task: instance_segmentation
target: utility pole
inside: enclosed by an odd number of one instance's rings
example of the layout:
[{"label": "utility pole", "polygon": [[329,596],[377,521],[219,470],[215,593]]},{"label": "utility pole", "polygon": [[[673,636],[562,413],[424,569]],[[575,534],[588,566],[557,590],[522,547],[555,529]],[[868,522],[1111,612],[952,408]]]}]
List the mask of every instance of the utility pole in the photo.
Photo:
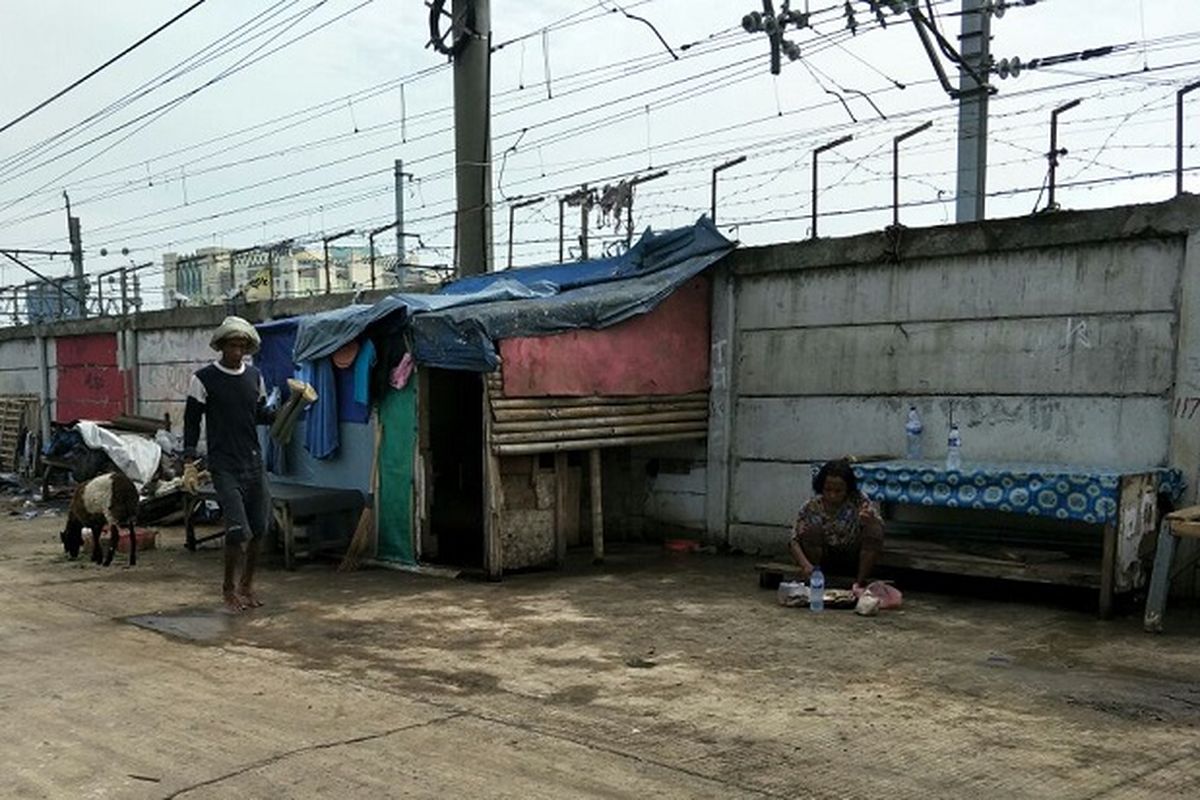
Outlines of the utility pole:
[{"label": "utility pole", "polygon": [[324,257],[324,273],[326,281],[326,294],[332,293],[332,287],[329,252],[329,243],[338,239],[346,237],[354,234],[355,230],[352,228],[333,235],[322,238]]},{"label": "utility pole", "polygon": [[962,0],[960,52],[963,62],[959,70],[958,164],[957,172],[956,222],[980,221],[985,218],[989,89],[987,83],[979,84],[978,77],[988,75],[990,63],[990,28],[991,12],[984,0]]},{"label": "utility pole", "polygon": [[[65,190],[63,194],[66,206],[69,239],[71,246],[71,258],[75,280],[75,290],[82,298],[85,293],[83,281],[84,277],[84,270],[81,234],[81,227],[79,218],[71,215],[70,202],[68,194]],[[80,299],[78,309],[78,314],[81,318],[87,316],[85,303]]]},{"label": "utility pole", "polygon": [[406,263],[405,238],[403,234],[404,226],[404,191],[403,178],[413,179],[413,175],[403,171],[403,162],[400,158],[394,161],[395,201],[395,222],[391,223],[397,228],[397,249],[398,263],[402,265]]},{"label": "utility pole", "polygon": [[456,228],[458,263],[456,267],[460,276],[489,272],[492,268],[492,238],[490,90],[491,35],[490,0],[452,0],[452,15],[456,38],[454,64],[457,223]]}]

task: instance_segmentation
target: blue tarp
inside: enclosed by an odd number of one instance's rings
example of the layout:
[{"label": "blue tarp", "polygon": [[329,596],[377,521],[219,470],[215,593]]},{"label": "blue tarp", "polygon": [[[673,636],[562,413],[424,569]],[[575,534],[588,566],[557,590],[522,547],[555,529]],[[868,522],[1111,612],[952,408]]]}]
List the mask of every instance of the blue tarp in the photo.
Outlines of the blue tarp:
[{"label": "blue tarp", "polygon": [[730,252],[735,247],[704,217],[693,226],[661,233],[646,232],[632,249],[621,256],[593,261],[516,269],[470,277],[449,284],[434,294],[395,294],[373,305],[355,305],[301,318],[294,357],[297,363],[326,356],[360,335],[369,325],[398,312],[408,315],[414,358],[420,363],[445,368],[487,372],[499,366],[494,340],[512,337],[542,335],[579,328],[601,329],[650,311],[682,284]]}]

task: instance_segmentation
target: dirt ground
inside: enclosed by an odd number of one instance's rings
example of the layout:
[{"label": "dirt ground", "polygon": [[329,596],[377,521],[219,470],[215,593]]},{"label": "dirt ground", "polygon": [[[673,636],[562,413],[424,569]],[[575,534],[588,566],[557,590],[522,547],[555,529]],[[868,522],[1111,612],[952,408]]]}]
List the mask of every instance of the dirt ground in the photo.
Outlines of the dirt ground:
[{"label": "dirt ground", "polygon": [[[1167,635],[1145,636],[1135,615],[1098,622],[1087,599],[1040,596],[1009,586],[1007,598],[930,592],[908,577],[905,608],[876,618],[782,608],[756,582],[750,559],[690,554],[666,556],[651,548],[616,548],[605,566],[511,577],[498,584],[435,578],[378,569],[339,575],[325,562],[289,573],[269,566],[261,576],[265,608],[233,618],[216,615],[219,551],[186,552],[179,529],[166,529],[135,569],[66,562],[57,539],[62,518],[0,519],[0,798],[378,798],[382,797],[645,798],[1200,798],[1200,621],[1195,612],[1168,610]],[[126,621],[147,614],[149,629]]]}]

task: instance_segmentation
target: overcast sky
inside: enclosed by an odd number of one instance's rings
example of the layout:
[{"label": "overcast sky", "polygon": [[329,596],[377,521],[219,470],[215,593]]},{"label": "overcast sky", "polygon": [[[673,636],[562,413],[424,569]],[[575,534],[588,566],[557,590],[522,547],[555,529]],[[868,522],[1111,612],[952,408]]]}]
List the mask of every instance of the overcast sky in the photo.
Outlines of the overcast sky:
[{"label": "overcast sky", "polygon": [[[422,237],[417,255],[425,264],[451,261],[453,232],[452,81],[444,59],[427,48],[427,10],[420,0],[209,0],[172,27],[61,99],[0,135],[0,247],[67,247],[62,192],[67,190],[82,224],[89,273],[211,245],[237,247],[383,225],[393,218],[392,162],[402,157],[415,178],[407,187],[406,228]],[[812,148],[852,132],[854,141],[821,156],[821,236],[879,230],[891,221],[891,138],[929,119],[935,126],[904,144],[902,222],[915,227],[954,221],[956,114],[910,24],[877,25],[865,2],[854,2],[859,33],[848,37],[841,2],[811,0],[814,28],[790,33],[803,56],[775,78],[769,72],[766,38],[741,32],[742,14],[761,6],[751,0],[629,0],[622,7],[652,22],[680,57],[676,62],[648,27],[595,0],[492,0],[494,63],[492,68],[496,263],[507,257],[507,198],[545,196],[544,202],[517,211],[515,262],[529,264],[557,259],[557,197],[585,181],[596,185],[664,168],[670,173],[636,193],[635,228],[686,226],[708,210],[710,169],[741,153],[749,160],[722,175],[719,221],[729,234],[750,245],[808,237]],[[1200,77],[1200,6],[1190,0],[1042,0],[993,20],[993,54],[1023,61],[1108,45],[1122,45],[1114,55],[995,80],[989,152],[989,217],[1030,214],[1045,179],[1050,109],[1076,97],[1085,101],[1061,119],[1060,205],[1070,209],[1168,198],[1174,191],[1173,176],[1136,177],[1173,168],[1175,89]],[[40,0],[36,3],[3,0],[0,30],[1,125],[51,95],[190,5],[186,0]],[[934,2],[943,31],[953,40],[958,33],[957,0]],[[1189,104],[1188,164],[1200,167],[1200,124]],[[53,275],[68,270],[62,258],[31,261]],[[0,286],[25,280],[15,267],[2,268]],[[159,86],[168,71],[216,56]],[[148,83],[152,90],[126,104],[123,98]],[[571,216],[567,237],[578,235],[578,214]],[[596,245],[622,237],[607,228]]]}]

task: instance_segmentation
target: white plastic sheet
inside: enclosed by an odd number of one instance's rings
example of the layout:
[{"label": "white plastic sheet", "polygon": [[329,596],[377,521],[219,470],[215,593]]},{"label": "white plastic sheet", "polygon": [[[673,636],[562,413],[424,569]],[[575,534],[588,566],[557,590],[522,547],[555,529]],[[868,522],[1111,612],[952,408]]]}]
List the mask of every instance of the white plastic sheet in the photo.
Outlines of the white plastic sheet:
[{"label": "white plastic sheet", "polygon": [[140,486],[151,480],[157,473],[162,453],[162,449],[158,443],[136,434],[120,433],[109,430],[92,421],[79,421],[76,426],[85,444],[90,448],[103,450],[123,473]]}]

